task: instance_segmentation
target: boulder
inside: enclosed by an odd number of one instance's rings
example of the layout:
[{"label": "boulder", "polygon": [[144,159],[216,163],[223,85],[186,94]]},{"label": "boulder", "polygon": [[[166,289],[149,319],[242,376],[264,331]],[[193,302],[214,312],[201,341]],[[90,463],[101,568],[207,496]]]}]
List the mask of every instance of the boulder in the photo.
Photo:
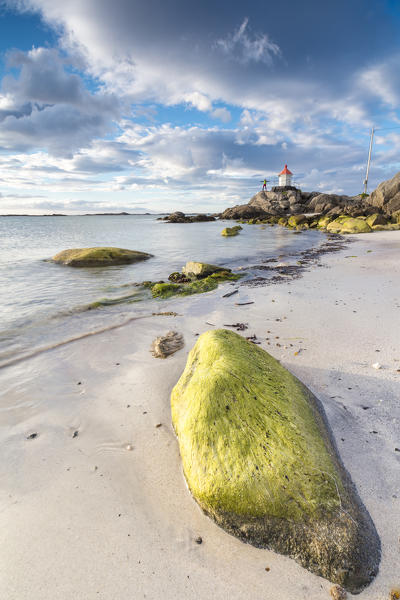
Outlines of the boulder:
[{"label": "boulder", "polygon": [[244,205],[240,205],[226,209],[221,215],[220,219],[249,219],[259,217],[267,216],[267,213],[262,209],[258,207],[254,206],[250,206],[248,203]]},{"label": "boulder", "polygon": [[294,558],[304,567],[355,593],[359,592],[372,581],[377,572],[380,559],[380,542],[374,526],[338,456],[321,404],[305,386],[269,354],[236,333],[222,329],[202,333],[189,355],[185,370],[171,393],[172,420],[178,438],[184,473],[191,493],[205,513],[229,533],[260,548],[268,548]]},{"label": "boulder", "polygon": [[372,226],[372,230],[375,231],[390,231],[399,230],[400,228],[400,224],[388,223],[390,224],[382,225],[376,225]]},{"label": "boulder", "polygon": [[292,227],[296,227],[306,222],[307,220],[306,216],[304,214],[300,214],[298,215],[293,215],[289,217],[288,221],[288,225]]},{"label": "boulder", "polygon": [[127,264],[145,260],[153,256],[147,253],[136,251],[112,247],[96,247],[92,248],[82,248],[65,250],[55,255],[52,259],[54,262],[74,267],[98,267]]},{"label": "boulder", "polygon": [[400,172],[398,172],[392,179],[382,182],[370,196],[367,201],[371,206],[382,210],[386,215],[390,216],[396,211],[400,210]]},{"label": "boulder", "polygon": [[231,270],[229,269],[210,264],[199,262],[189,261],[182,269],[182,273],[188,277],[203,278],[215,273],[224,271],[231,272]]},{"label": "boulder", "polygon": [[290,207],[290,213],[293,214],[297,214],[301,213],[304,209],[304,207],[302,204],[296,203],[297,204],[292,204]]},{"label": "boulder", "polygon": [[182,334],[175,331],[169,331],[166,335],[157,337],[153,342],[151,346],[151,352],[155,358],[160,358],[164,359],[176,352],[184,346],[184,342]]},{"label": "boulder", "polygon": [[177,211],[163,218],[163,220],[172,223],[191,223],[198,222],[215,221],[215,216],[209,216],[204,214],[200,214],[193,216],[186,216],[183,212]]},{"label": "boulder", "polygon": [[324,229],[326,228],[328,224],[332,221],[332,217],[327,215],[320,218],[319,217],[318,223],[318,227]]},{"label": "boulder", "polygon": [[239,226],[235,226],[230,228],[226,228],[222,230],[221,235],[223,236],[230,237],[238,235],[240,230],[242,230],[242,228],[239,224]]},{"label": "boulder", "polygon": [[387,225],[387,219],[381,214],[376,213],[367,217],[366,220],[367,223],[371,228],[378,225]]},{"label": "boulder", "polygon": [[371,227],[368,224],[365,219],[360,218],[346,217],[340,217],[329,223],[326,228],[328,232],[333,233],[348,234],[367,233],[372,231]]}]

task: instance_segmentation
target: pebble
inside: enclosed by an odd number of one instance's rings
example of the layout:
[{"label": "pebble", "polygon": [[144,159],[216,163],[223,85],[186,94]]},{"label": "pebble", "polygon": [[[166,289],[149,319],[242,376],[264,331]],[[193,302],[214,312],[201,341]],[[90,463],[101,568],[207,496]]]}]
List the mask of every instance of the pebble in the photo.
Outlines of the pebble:
[{"label": "pebble", "polygon": [[201,536],[198,536],[195,540],[196,543],[200,545],[201,543],[202,545],[203,540]]},{"label": "pebble", "polygon": [[377,363],[372,364],[372,367],[375,369],[380,369],[382,368],[381,364],[377,362]]},{"label": "pebble", "polygon": [[347,596],[347,593],[345,589],[338,585],[335,585],[330,588],[330,594],[333,599],[334,600],[346,600]]},{"label": "pebble", "polygon": [[162,425],[162,423],[158,423],[154,426],[157,428],[161,427]]},{"label": "pebble", "polygon": [[75,432],[74,430],[72,437],[74,438],[78,437],[79,433],[79,432],[77,429]]},{"label": "pebble", "polygon": [[127,444],[125,447],[125,449],[129,451],[133,450],[133,446],[131,444]]},{"label": "pebble", "polygon": [[31,440],[31,439],[35,439],[38,435],[38,433],[36,432],[32,432],[34,433],[29,434],[26,439]]}]

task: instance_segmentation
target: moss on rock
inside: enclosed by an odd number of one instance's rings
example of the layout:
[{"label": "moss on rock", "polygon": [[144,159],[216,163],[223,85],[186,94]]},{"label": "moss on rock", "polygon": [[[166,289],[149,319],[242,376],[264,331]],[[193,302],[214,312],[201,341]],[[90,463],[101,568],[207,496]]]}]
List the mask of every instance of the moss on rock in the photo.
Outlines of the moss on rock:
[{"label": "moss on rock", "polygon": [[370,215],[366,217],[366,223],[372,228],[377,225],[387,225],[387,219],[382,215],[378,213],[372,215]]},{"label": "moss on rock", "polygon": [[372,226],[372,230],[375,231],[390,231],[399,230],[400,228],[400,224],[390,223],[389,223],[385,225],[376,225]]},{"label": "moss on rock", "polygon": [[372,522],[355,493],[349,478],[338,458],[317,399],[292,375],[267,353],[231,331],[215,330],[203,333],[190,353],[185,370],[172,392],[171,399],[172,420],[178,437],[184,472],[191,492],[203,510],[228,532],[259,547],[267,547],[292,557],[310,570],[354,591],[359,591],[371,581],[378,569],[380,550],[379,540]]},{"label": "moss on rock", "polygon": [[293,215],[289,217],[288,221],[288,225],[292,227],[296,227],[306,222],[307,220],[306,216],[303,214],[299,214],[297,215]]},{"label": "moss on rock", "polygon": [[339,218],[335,220],[328,224],[326,228],[328,232],[333,233],[348,234],[367,233],[372,231],[366,220],[359,218],[355,218],[349,217],[343,218],[339,217]]},{"label": "moss on rock", "polygon": [[243,275],[235,274],[227,270],[222,270],[201,279],[194,279],[188,283],[184,283],[180,284],[159,282],[149,286],[154,298],[159,298],[166,299],[175,296],[186,296],[211,291],[217,288],[219,283],[226,281],[234,281],[240,278]]},{"label": "moss on rock", "polygon": [[65,250],[55,255],[52,259],[54,262],[75,267],[93,267],[117,265],[128,264],[144,260],[153,256],[147,253],[118,248],[112,247],[95,247],[93,248],[84,248]]},{"label": "moss on rock", "polygon": [[234,226],[230,228],[225,228],[221,233],[222,236],[230,237],[238,235],[239,231],[243,230],[242,229],[242,228],[239,224],[238,226]]},{"label": "moss on rock", "polygon": [[332,217],[325,215],[318,220],[318,227],[324,229],[326,228],[328,224],[332,221]]}]

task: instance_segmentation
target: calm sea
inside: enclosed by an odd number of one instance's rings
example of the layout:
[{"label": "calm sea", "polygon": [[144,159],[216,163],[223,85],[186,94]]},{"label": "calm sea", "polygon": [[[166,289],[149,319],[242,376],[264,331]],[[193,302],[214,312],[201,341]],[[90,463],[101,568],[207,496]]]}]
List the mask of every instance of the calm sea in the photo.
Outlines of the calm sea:
[{"label": "calm sea", "polygon": [[[128,317],[152,311],[162,311],[164,301],[147,299],[134,284],[146,280],[167,280],[168,274],[180,270],[189,259],[219,264],[231,268],[245,267],[278,255],[297,252],[321,243],[324,238],[321,233],[314,231],[305,232],[300,235],[281,227],[244,225],[241,234],[233,238],[223,238],[219,232],[230,223],[214,222],[186,224],[168,224],[157,220],[154,215],[128,216],[5,217],[0,217],[0,366],[11,359],[31,352],[38,348],[58,343],[75,336],[117,323]],[[152,253],[155,257],[137,264],[104,268],[69,268],[46,261],[63,249],[92,246],[114,246]],[[97,301],[103,302],[99,308],[87,310],[88,306]]]}]

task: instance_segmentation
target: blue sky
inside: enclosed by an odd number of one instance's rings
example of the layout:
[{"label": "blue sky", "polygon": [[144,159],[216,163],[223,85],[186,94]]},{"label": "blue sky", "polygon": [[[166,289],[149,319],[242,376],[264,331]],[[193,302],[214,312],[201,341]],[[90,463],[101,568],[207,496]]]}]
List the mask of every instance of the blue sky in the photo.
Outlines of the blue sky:
[{"label": "blue sky", "polygon": [[391,0],[286,1],[212,2],[117,0],[0,0],[0,213],[18,212],[163,211],[213,211],[250,200],[264,176],[272,180],[287,162],[301,189],[351,194],[362,192],[371,125],[378,127],[370,177],[370,189],[400,170],[400,81],[399,2]]}]

